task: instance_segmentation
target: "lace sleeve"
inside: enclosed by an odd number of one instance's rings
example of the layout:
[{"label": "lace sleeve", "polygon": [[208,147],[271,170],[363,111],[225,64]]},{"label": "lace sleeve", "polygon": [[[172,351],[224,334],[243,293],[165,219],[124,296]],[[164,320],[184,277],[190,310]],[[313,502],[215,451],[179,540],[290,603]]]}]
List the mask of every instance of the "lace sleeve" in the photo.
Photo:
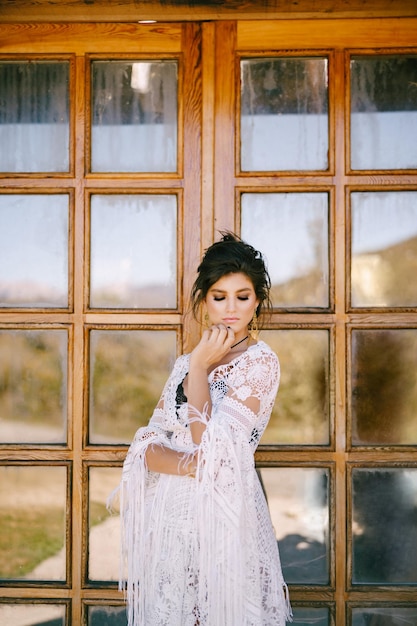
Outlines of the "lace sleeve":
[{"label": "lace sleeve", "polygon": [[273,406],[278,388],[280,371],[278,358],[271,350],[262,349],[255,352],[249,352],[236,365],[230,364],[226,370],[220,370],[214,378],[211,386],[213,402],[213,408],[212,417],[230,425],[233,430],[237,429],[243,432],[247,441],[254,447],[258,444],[268,422]]},{"label": "lace sleeve", "polygon": [[263,493],[254,468],[254,449],[268,421],[276,395],[279,379],[279,363],[275,354],[264,344],[246,352],[243,357],[217,369],[210,383],[212,402],[211,416],[206,421],[207,426],[201,441],[197,471],[196,490],[200,546],[199,593],[199,606],[204,623],[217,624],[225,623],[221,607],[228,606],[229,624],[258,624],[262,621],[254,607],[261,607],[265,618],[262,623],[281,624],[290,617],[288,594],[280,568],[278,551]]},{"label": "lace sleeve", "polygon": [[172,412],[168,411],[169,396],[182,378],[187,367],[187,359],[182,355],[176,361],[172,371],[165,385],[158,403],[151,417],[147,426],[138,429],[130,445],[124,462],[121,481],[116,490],[110,494],[107,507],[111,508],[117,497],[124,491],[126,500],[130,489],[135,491],[139,482],[146,489],[156,482],[158,475],[148,470],[145,455],[148,446],[154,443],[169,446],[171,441],[172,429]]},{"label": "lace sleeve", "polygon": [[136,433],[133,441],[130,447],[134,447],[139,443],[155,437],[165,439],[162,443],[166,443],[166,437],[168,440],[177,421],[177,416],[175,412],[175,396],[179,383],[181,383],[188,370],[188,355],[182,355],[176,361],[170,375],[165,384],[161,396],[151,417],[147,426],[139,429]]},{"label": "lace sleeve", "polygon": [[138,429],[130,446],[123,465],[122,476],[119,486],[110,496],[108,500],[108,507],[112,508],[112,504],[118,497],[120,510],[121,528],[119,590],[126,590],[130,617],[135,611],[139,615],[141,611],[137,591],[138,572],[143,572],[146,567],[145,558],[146,552],[145,548],[146,526],[145,514],[147,497],[157,485],[160,475],[148,470],[146,462],[146,450],[152,443],[170,446],[171,440],[173,420],[173,412],[169,410],[171,396],[183,376],[187,366],[187,362],[183,357],[179,357],[165,385],[160,399],[147,426]]}]

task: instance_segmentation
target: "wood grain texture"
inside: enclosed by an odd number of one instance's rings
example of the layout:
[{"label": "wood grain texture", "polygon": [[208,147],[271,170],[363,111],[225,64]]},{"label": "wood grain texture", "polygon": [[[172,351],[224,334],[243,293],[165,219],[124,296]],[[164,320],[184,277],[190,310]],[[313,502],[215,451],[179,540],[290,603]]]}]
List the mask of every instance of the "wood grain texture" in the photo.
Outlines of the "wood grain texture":
[{"label": "wood grain texture", "polygon": [[324,15],[328,17],[383,17],[402,16],[406,17],[417,16],[417,6],[415,0],[232,0],[202,0],[119,0],[113,3],[106,0],[18,0],[0,0],[0,22],[97,22],[136,22],[140,20],[175,21],[258,19],[293,19],[316,18]]},{"label": "wood grain texture", "polygon": [[[119,468],[126,454],[126,446],[93,446],[88,443],[89,328],[178,330],[178,350],[189,350],[199,333],[199,327],[184,314],[198,259],[222,228],[239,228],[238,201],[240,192],[300,192],[322,190],[331,192],[330,267],[334,307],[329,310],[277,311],[272,316],[268,327],[279,330],[330,330],[332,338],[329,365],[331,418],[329,446],[260,446],[255,456],[258,466],[331,469],[330,532],[331,585],[320,587],[293,586],[290,597],[306,606],[321,602],[330,603],[336,626],[348,625],[346,603],[415,602],[415,589],[379,587],[358,590],[350,588],[345,564],[350,560],[349,467],[354,464],[364,467],[403,464],[416,467],[417,448],[377,447],[351,448],[349,418],[350,334],[352,328],[416,328],[416,310],[348,309],[349,265],[347,245],[349,230],[348,193],[353,189],[387,190],[416,189],[417,170],[377,172],[349,171],[349,98],[347,80],[349,50],[417,49],[417,1],[308,0],[205,2],[111,2],[107,0],[18,2],[0,1],[0,56],[71,58],[75,80],[71,80],[71,171],[67,174],[5,174],[0,179],[2,193],[71,192],[73,215],[70,237],[73,305],[66,310],[0,309],[0,328],[70,328],[68,385],[69,431],[67,447],[8,445],[0,446],[1,463],[68,463],[72,468],[71,582],[68,588],[41,581],[38,586],[5,586],[0,589],[0,598],[32,601],[43,598],[67,600],[71,607],[71,626],[84,626],[83,602],[122,605],[122,597],[113,586],[90,588],[84,572],[87,547],[87,464]],[[330,163],[329,172],[243,173],[238,172],[238,64],[240,55],[285,54],[286,49],[304,55],[322,50],[329,54]],[[180,120],[178,173],[89,173],[89,113],[88,74],[89,54],[109,58],[131,54],[178,57],[180,69],[179,112]],[[89,198],[91,193],[133,193],[145,189],[179,195],[178,247],[179,253],[178,278],[181,285],[178,310],[88,310],[89,257]],[[165,22],[146,26],[132,22],[138,11],[164,17]],[[271,21],[264,18],[274,15],[281,18]],[[167,23],[178,18],[183,24]],[[412,17],[403,20],[407,10]]]},{"label": "wood grain texture", "polygon": [[202,251],[208,247],[214,241],[214,164],[215,160],[214,145],[215,121],[214,101],[216,68],[215,59],[215,24],[211,22],[203,24],[202,73],[203,79],[202,108],[202,166],[203,170],[202,183],[201,214],[202,225],[201,236]]},{"label": "wood grain texture", "polygon": [[198,341],[201,329],[190,313],[189,307],[190,295],[201,253],[201,181],[202,177],[201,164],[202,89],[202,77],[201,56],[202,52],[201,27],[197,24],[185,24],[183,38],[184,67],[183,100],[184,137],[181,155],[184,171],[183,220],[183,236],[179,242],[183,247],[183,266],[181,298],[180,306],[184,314],[183,337],[183,351],[190,351]]},{"label": "wood grain texture", "polygon": [[214,239],[219,239],[219,231],[226,230],[235,231],[235,197],[234,182],[236,158],[235,153],[235,120],[236,92],[235,56],[234,52],[236,37],[236,23],[226,22],[217,23],[216,34],[216,44],[215,61],[216,67],[215,100],[216,121],[215,126],[214,148],[216,157],[214,166],[215,180],[214,196],[215,232]]},{"label": "wood grain texture", "polygon": [[53,23],[26,23],[23,19],[20,23],[10,24],[2,24],[0,18],[0,54],[9,52],[32,53],[66,53],[70,52],[79,54],[107,52],[105,54],[118,53],[129,53],[145,51],[149,54],[156,53],[178,53],[181,49],[181,25],[169,24],[137,24],[97,23],[93,24]]},{"label": "wood grain texture", "polygon": [[334,19],[323,19],[319,13],[314,21],[305,19],[280,21],[242,21],[238,23],[237,32],[237,49],[246,51],[263,50],[286,50],[306,47],[306,40],[310,49],[321,49],[330,48],[337,49],[358,46],[362,48],[375,48],[383,46],[415,46],[417,42],[417,18],[404,19],[397,17],[389,19],[380,17],[371,19],[367,16],[362,20]]}]

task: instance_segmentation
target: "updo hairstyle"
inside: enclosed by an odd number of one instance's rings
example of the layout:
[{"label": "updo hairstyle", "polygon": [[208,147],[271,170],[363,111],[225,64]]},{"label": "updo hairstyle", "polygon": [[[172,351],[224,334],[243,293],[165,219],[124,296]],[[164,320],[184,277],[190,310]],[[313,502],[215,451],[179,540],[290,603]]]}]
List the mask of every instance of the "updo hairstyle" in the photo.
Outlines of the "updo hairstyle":
[{"label": "updo hairstyle", "polygon": [[244,273],[251,281],[259,304],[256,310],[258,318],[262,312],[270,312],[272,308],[270,297],[271,280],[263,258],[262,254],[249,244],[243,241],[233,233],[223,231],[221,240],[213,244],[207,249],[197,270],[198,274],[193,286],[191,294],[191,305],[194,316],[197,320],[198,310],[212,285],[225,275],[236,273]]}]

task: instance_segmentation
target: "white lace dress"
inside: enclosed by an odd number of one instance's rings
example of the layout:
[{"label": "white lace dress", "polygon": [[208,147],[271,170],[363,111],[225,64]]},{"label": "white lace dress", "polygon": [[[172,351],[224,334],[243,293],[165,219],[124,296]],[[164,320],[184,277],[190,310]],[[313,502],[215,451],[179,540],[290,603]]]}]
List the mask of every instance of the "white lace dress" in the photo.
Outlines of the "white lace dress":
[{"label": "white lace dress", "polygon": [[[268,422],[279,384],[279,363],[275,353],[261,340],[228,364],[217,367],[209,376],[212,411],[200,447],[200,462],[196,477],[152,473],[146,467],[145,452],[149,443],[162,444],[187,453],[195,450],[190,431],[186,398],[181,396],[182,382],[188,371],[189,354],[178,358],[148,426],[138,430],[128,452],[124,465],[120,490],[123,569],[120,586],[127,590],[128,626],[284,626],[291,618],[288,591],[283,579],[277,544],[265,498],[254,465],[254,451]],[[253,407],[255,398],[259,409],[256,414],[248,407],[248,400]]]}]

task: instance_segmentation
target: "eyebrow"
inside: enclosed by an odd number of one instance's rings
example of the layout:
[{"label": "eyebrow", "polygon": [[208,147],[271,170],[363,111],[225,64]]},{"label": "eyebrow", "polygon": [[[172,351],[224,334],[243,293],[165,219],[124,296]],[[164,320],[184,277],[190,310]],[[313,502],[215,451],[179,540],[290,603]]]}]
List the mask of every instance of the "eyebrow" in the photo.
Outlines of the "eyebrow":
[{"label": "eyebrow", "polygon": [[[216,288],[210,288],[209,291],[210,291],[223,294],[227,293],[227,291]],[[236,291],[236,293],[240,293],[244,292],[251,291],[251,289],[250,287],[246,287]]]}]

